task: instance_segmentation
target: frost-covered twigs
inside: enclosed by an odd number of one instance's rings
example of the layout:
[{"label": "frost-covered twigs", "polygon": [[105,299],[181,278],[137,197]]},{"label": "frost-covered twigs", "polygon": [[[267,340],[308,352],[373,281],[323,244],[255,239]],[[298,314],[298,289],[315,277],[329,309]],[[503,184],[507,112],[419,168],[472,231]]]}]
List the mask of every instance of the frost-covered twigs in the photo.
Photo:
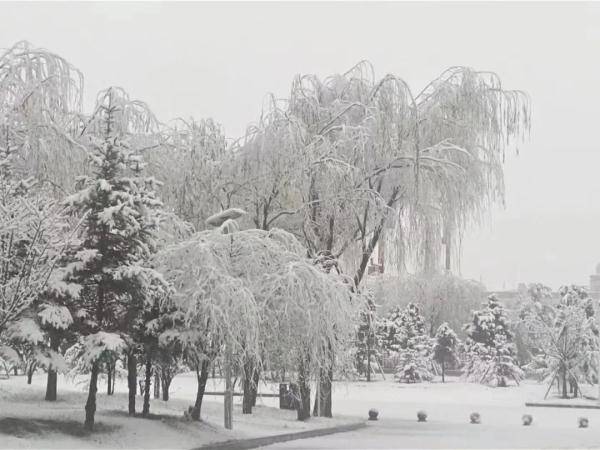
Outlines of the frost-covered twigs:
[{"label": "frost-covered twigs", "polygon": [[0,268],[0,336],[9,323],[18,319],[38,297],[40,293],[44,291],[52,285],[56,261],[61,257],[65,242],[69,238],[67,222],[63,208],[47,196],[44,191],[18,183],[11,183],[11,178],[4,178],[0,183]]}]

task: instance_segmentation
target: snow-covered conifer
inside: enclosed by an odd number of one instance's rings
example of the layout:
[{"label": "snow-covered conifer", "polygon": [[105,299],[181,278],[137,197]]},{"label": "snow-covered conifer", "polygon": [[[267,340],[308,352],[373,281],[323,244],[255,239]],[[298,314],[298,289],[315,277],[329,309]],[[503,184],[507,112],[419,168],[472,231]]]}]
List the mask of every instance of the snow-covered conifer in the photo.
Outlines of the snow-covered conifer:
[{"label": "snow-covered conifer", "polygon": [[490,295],[483,309],[474,312],[472,322],[465,325],[465,330],[468,336],[466,343],[467,360],[464,370],[464,375],[467,379],[483,383],[490,383],[500,386],[506,386],[508,381],[512,378],[517,384],[523,376],[523,372],[516,363],[516,351],[513,342],[513,336],[507,316],[502,304],[495,295]]},{"label": "snow-covered conifer", "polygon": [[457,359],[456,352],[456,346],[458,342],[458,339],[455,332],[450,327],[447,323],[443,323],[438,329],[435,336],[435,342],[433,350],[433,359],[441,365],[442,373],[442,382],[445,382],[445,372],[446,364],[455,362]]},{"label": "snow-covered conifer", "polygon": [[121,333],[126,330],[131,318],[135,319],[145,301],[153,301],[159,293],[154,292],[161,284],[162,277],[146,264],[156,245],[154,235],[156,226],[154,211],[162,205],[154,193],[155,179],[138,176],[132,171],[142,160],[134,145],[134,133],[151,121],[140,103],[130,101],[121,89],[110,88],[99,95],[95,112],[87,127],[87,142],[93,175],[80,177],[77,192],[65,200],[72,212],[84,217],[79,246],[72,251],[73,261],[66,266],[66,280],[82,286],[75,313],[76,324],[81,335],[82,357],[91,371],[85,426],[89,429],[93,429],[98,375],[100,368],[100,358],[107,352],[121,351],[126,346]]}]

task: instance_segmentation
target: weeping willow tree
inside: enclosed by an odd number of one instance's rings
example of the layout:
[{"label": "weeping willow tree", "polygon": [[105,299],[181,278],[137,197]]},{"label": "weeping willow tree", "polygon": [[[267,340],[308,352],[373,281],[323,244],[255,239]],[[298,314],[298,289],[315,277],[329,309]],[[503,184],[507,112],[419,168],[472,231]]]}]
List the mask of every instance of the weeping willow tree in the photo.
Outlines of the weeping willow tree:
[{"label": "weeping willow tree", "polygon": [[259,229],[268,230],[274,226],[286,229],[294,233],[299,229],[299,210],[293,209],[302,203],[301,193],[296,190],[296,182],[303,169],[304,158],[296,151],[302,145],[297,141],[298,137],[293,129],[296,125],[290,121],[286,111],[273,96],[268,95],[258,124],[249,126],[245,135],[232,146],[232,156],[233,177],[238,183],[239,189],[235,192],[233,197],[236,204],[245,206],[254,226]]},{"label": "weeping willow tree", "polygon": [[230,174],[230,166],[231,155],[221,126],[211,119],[201,120],[188,120],[178,119],[162,130],[162,143],[145,153],[146,170],[164,182],[159,192],[166,208],[192,224],[199,230],[205,228],[205,220],[215,211],[229,208],[232,197],[238,188],[236,181]]},{"label": "weeping willow tree", "polygon": [[[479,217],[494,202],[503,200],[502,164],[506,150],[512,143],[526,134],[529,128],[529,100],[523,92],[503,90],[499,78],[494,74],[463,67],[450,68],[416,95],[402,79],[390,74],[377,81],[370,63],[362,62],[347,72],[321,80],[313,75],[297,76],[293,82],[289,99],[269,102],[257,128],[241,149],[254,156],[259,148],[261,165],[274,166],[285,154],[292,155],[297,162],[295,171],[283,175],[301,190],[299,195],[288,194],[289,186],[282,183],[279,211],[299,215],[293,233],[302,236],[312,256],[327,250],[337,257],[343,257],[346,269],[354,273],[356,284],[360,283],[372,253],[385,230],[390,230],[400,267],[408,263],[420,271],[432,271],[438,268],[442,241],[453,242],[452,237],[459,235],[470,220]],[[271,224],[276,223],[280,216],[272,219]]]},{"label": "weeping willow tree", "polygon": [[[408,266],[418,272],[432,273],[439,269],[443,242],[449,250],[456,243],[469,220],[476,219],[494,202],[503,199],[502,163],[506,150],[516,140],[525,136],[529,128],[529,100],[523,92],[503,90],[499,78],[494,74],[463,67],[450,68],[415,96],[406,82],[392,74],[376,80],[372,65],[363,61],[346,73],[332,76],[322,80],[314,75],[297,76],[293,81],[289,98],[278,102],[269,102],[263,115],[272,120],[263,120],[241,150],[253,155],[259,148],[262,165],[274,166],[287,152],[296,162],[291,173],[283,173],[292,189],[279,182],[285,190],[299,192],[292,194],[278,192],[278,210],[286,214],[272,216],[270,224],[279,226],[278,220],[303,240],[311,256],[326,254],[341,260],[344,270],[353,274],[355,286],[360,285],[374,250],[380,242],[389,243],[397,268],[403,270]],[[256,202],[242,205],[251,211]],[[320,410],[329,410],[329,404]]]},{"label": "weeping willow tree", "polygon": [[83,85],[83,75],[63,58],[46,50],[34,48],[27,42],[19,42],[0,55],[0,150],[5,156],[16,154],[14,170],[21,175],[36,176],[40,182],[47,182],[60,191],[71,188],[76,174],[83,173],[86,161],[84,149],[76,140],[81,122],[81,100]]},{"label": "weeping willow tree", "polygon": [[[330,366],[327,342],[335,342],[334,350],[340,355],[349,354],[348,349],[352,343],[354,328],[354,318],[351,293],[344,279],[327,275],[316,267],[305,256],[306,250],[291,234],[278,229],[268,231],[253,229],[224,233],[217,231],[204,231],[179,244],[165,248],[156,258],[157,265],[174,288],[174,300],[183,326],[164,331],[163,341],[182,341],[188,354],[202,361],[211,361],[218,356],[225,357],[240,369],[242,377],[249,377],[244,372],[249,360],[262,365],[283,365],[297,369],[300,393],[298,418],[304,420],[310,416],[310,384],[321,368]],[[201,405],[204,386],[199,376],[196,406]],[[275,353],[277,347],[284,360],[270,361],[268,356]],[[341,355],[337,363],[345,364]]]},{"label": "weeping willow tree", "polygon": [[[420,151],[419,156],[429,156],[453,163],[458,169],[445,174],[422,170],[418,180],[421,191],[418,200],[415,226],[426,230],[420,240],[427,245],[418,245],[420,256],[416,261],[426,273],[439,269],[441,243],[446,248],[445,269],[451,270],[451,249],[458,247],[462,233],[472,220],[478,221],[494,202],[504,203],[503,164],[507,150],[528,135],[530,124],[530,106],[528,96],[522,91],[504,90],[497,74],[489,72],[480,72],[464,67],[452,67],[426,86],[415,98],[418,119],[416,132],[419,138]],[[409,238],[414,235],[419,236],[415,232],[403,235]]]}]

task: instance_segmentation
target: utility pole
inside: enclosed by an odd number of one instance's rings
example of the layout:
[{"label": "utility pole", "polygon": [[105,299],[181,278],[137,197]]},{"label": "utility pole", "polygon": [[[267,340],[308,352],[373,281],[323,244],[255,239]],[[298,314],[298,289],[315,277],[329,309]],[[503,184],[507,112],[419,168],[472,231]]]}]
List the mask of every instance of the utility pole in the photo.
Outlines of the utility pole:
[{"label": "utility pole", "polygon": [[[232,377],[232,371],[231,367],[232,353],[231,344],[228,339],[226,343],[225,358],[224,364],[225,378],[224,407],[224,427],[227,429],[232,429],[233,399],[233,392],[231,379]],[[239,229],[236,219],[244,215],[245,211],[235,208],[231,208],[209,217],[205,222],[210,226],[216,228],[221,227],[222,234],[230,234]],[[233,236],[230,236],[231,242],[231,246],[233,243]]]},{"label": "utility pole", "polygon": [[233,396],[231,378],[231,352],[230,345],[228,342],[226,346],[225,367],[225,382],[224,405],[224,427],[227,429],[232,429],[232,420],[233,400]]}]

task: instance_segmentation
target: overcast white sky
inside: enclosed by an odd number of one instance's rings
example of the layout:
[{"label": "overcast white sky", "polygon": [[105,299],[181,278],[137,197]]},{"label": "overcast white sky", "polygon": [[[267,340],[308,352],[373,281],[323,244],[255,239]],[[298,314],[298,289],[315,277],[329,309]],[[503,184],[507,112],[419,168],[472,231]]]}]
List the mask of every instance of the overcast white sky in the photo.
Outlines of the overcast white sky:
[{"label": "overcast white sky", "polygon": [[520,147],[520,157],[510,157],[506,165],[507,209],[494,211],[483,228],[467,233],[462,256],[462,276],[483,280],[490,289],[514,288],[518,282],[543,282],[553,287],[570,282],[586,284],[600,255],[600,4],[568,3],[442,3],[301,3],[146,3],[18,4],[0,3],[0,48],[24,39],[62,55],[85,74],[87,107],[91,107],[96,91],[111,85],[121,85],[134,97],[146,101],[162,121],[178,116],[211,117],[223,124],[228,137],[238,137],[248,123],[257,119],[266,92],[286,96],[292,77],[298,73],[314,73],[322,77],[344,71],[363,58],[372,61],[379,77],[393,71],[418,90],[449,66],[460,65],[498,72],[506,88],[527,90],[533,100],[533,123],[531,139]]}]

